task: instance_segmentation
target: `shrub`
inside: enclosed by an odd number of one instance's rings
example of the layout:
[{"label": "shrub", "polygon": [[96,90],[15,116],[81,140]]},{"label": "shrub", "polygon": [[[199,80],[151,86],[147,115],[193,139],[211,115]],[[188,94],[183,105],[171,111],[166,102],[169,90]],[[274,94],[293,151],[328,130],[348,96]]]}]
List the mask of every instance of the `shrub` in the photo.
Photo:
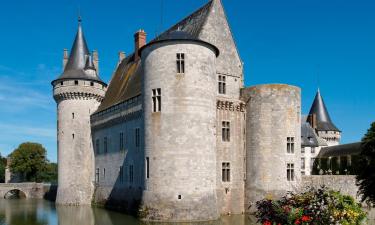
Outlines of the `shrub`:
[{"label": "shrub", "polygon": [[338,192],[322,187],[318,189],[310,188],[304,192],[299,194],[289,193],[278,200],[265,199],[257,202],[256,204],[257,208],[256,216],[259,222],[265,225],[333,225],[337,224],[348,225],[359,225],[366,217],[366,215],[359,204],[350,196],[343,195]]}]

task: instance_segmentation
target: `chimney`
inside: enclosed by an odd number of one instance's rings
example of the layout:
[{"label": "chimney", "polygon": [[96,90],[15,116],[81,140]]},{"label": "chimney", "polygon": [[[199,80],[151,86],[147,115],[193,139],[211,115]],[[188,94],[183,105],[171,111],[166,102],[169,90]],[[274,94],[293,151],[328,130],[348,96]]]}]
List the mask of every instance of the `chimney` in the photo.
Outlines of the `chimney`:
[{"label": "chimney", "polygon": [[119,59],[118,57],[118,63],[119,65],[122,61],[122,60],[126,58],[126,56],[125,52],[121,51],[120,51],[118,55]]},{"label": "chimney", "polygon": [[98,52],[99,51],[95,50],[92,52],[93,62],[93,63],[95,67],[97,74],[98,76],[99,74],[99,59]]},{"label": "chimney", "polygon": [[64,49],[63,52],[63,70],[65,70],[66,65],[68,61],[69,57],[68,49]]},{"label": "chimney", "polygon": [[134,36],[135,46],[135,55],[134,60],[136,61],[140,59],[139,52],[138,54],[139,49],[146,45],[146,35],[145,31],[141,29],[142,30],[137,31]]},{"label": "chimney", "polygon": [[311,126],[314,130],[315,128],[316,130],[317,126],[316,114],[311,114],[309,115],[308,116],[307,121]]}]

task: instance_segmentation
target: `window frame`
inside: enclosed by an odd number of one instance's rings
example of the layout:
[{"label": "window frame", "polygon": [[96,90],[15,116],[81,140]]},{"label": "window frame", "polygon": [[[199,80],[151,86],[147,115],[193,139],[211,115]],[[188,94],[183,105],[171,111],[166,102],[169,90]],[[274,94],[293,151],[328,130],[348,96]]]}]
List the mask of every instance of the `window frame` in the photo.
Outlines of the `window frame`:
[{"label": "window frame", "polygon": [[222,121],[221,126],[222,124],[222,142],[230,142],[231,140],[230,130],[231,125],[230,121]]},{"label": "window frame", "polygon": [[160,112],[161,112],[161,88],[154,88],[156,89],[152,89],[152,111],[153,113]]},{"label": "window frame", "polygon": [[225,95],[226,93],[226,76],[224,75],[218,75],[218,93],[221,94]]},{"label": "window frame", "polygon": [[222,162],[222,182],[226,183],[231,182],[230,164],[230,162]]},{"label": "window frame", "polygon": [[176,60],[177,70],[177,74],[185,74],[186,70],[185,69],[185,63],[186,57],[185,53],[183,53],[179,52],[181,53],[176,53]]},{"label": "window frame", "polygon": [[287,181],[291,182],[295,180],[295,172],[294,163],[287,163]]},{"label": "window frame", "polygon": [[290,137],[292,136],[288,137],[287,138],[287,154],[295,154],[295,137]]}]

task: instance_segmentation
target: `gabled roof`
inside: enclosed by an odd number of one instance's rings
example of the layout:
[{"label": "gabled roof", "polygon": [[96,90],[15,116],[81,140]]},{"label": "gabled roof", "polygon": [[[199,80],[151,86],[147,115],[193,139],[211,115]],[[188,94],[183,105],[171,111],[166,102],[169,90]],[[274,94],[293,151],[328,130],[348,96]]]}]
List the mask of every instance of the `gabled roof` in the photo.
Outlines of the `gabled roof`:
[{"label": "gabled roof", "polygon": [[316,116],[317,126],[317,130],[320,131],[340,131],[333,123],[330,117],[326,106],[320,93],[320,90],[318,90],[313,103],[310,110],[309,115],[315,114]]},{"label": "gabled roof", "polygon": [[94,76],[85,72],[85,67],[87,60],[87,58],[90,54],[85,37],[83,32],[81,23],[81,19],[79,19],[77,33],[73,45],[71,49],[69,58],[64,70],[63,74],[60,75],[57,80],[66,79],[80,79],[93,80],[98,81],[103,83],[103,82],[96,73]]}]

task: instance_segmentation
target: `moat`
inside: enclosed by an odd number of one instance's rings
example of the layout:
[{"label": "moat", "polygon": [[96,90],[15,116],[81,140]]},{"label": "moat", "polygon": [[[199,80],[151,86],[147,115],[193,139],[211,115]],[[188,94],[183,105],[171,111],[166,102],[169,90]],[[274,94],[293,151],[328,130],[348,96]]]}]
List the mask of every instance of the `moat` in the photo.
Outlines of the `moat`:
[{"label": "moat", "polygon": [[[92,207],[56,207],[54,203],[44,200],[22,199],[16,199],[8,200],[0,199],[0,225],[80,225],[132,225],[151,224],[142,222],[133,217],[100,208]],[[255,219],[247,216],[239,215],[233,216],[226,216],[217,221],[212,222],[190,223],[178,223],[178,225],[256,225],[256,223],[251,220]],[[158,225],[165,225],[162,223],[155,223]],[[169,225],[173,225],[175,223],[165,223]]]}]

